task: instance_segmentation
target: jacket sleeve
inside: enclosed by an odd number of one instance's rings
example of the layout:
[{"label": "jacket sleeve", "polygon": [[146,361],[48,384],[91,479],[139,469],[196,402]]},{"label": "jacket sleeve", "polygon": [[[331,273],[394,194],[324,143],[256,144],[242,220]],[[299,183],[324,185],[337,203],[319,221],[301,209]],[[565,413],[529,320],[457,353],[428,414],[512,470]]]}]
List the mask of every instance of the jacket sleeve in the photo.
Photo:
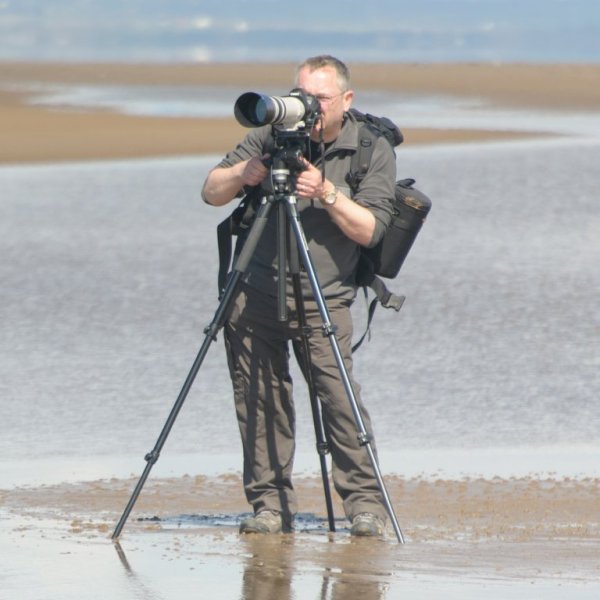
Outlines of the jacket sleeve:
[{"label": "jacket sleeve", "polygon": [[374,148],[369,168],[361,182],[354,197],[355,201],[370,210],[376,219],[376,226],[368,247],[373,247],[381,240],[391,220],[393,205],[393,200],[395,196],[396,166],[396,159],[394,151],[385,138],[379,137]]},{"label": "jacket sleeve", "polygon": [[254,129],[251,129],[241,142],[234,149],[227,153],[217,166],[218,168],[226,167],[230,167],[238,163],[256,156],[262,156],[273,145],[268,141],[272,139],[271,134],[271,125]]},{"label": "jacket sleeve", "polygon": [[[232,150],[228,152],[214,168],[229,168],[240,162],[247,160],[255,156],[262,156],[273,147],[273,143],[271,133],[271,126],[251,129],[241,142]],[[252,188],[246,186],[237,191],[236,197],[240,198],[248,194]],[[204,190],[202,193],[204,198]]]}]

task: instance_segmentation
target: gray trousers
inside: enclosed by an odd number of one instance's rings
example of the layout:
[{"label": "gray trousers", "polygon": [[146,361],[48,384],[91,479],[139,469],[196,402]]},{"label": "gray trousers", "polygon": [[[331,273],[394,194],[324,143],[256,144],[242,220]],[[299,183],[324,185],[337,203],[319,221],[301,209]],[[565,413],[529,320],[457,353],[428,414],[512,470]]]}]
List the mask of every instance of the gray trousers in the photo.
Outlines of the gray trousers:
[{"label": "gray trousers", "polygon": [[[265,509],[281,511],[287,520],[297,512],[297,503],[292,481],[293,462],[295,446],[295,414],[292,393],[292,381],[289,370],[289,344],[290,340],[302,371],[310,367],[323,411],[323,419],[332,459],[332,476],[334,485],[343,502],[345,514],[351,520],[359,512],[371,512],[386,520],[387,516],[378,484],[366,448],[359,446],[356,422],[328,338],[322,334],[322,321],[315,300],[304,300],[307,323],[314,329],[310,338],[310,365],[304,360],[295,304],[290,302],[288,322],[278,322],[275,299],[241,283],[224,328],[224,334],[244,455],[244,486],[247,499],[256,512]],[[352,378],[352,321],[349,301],[344,299],[327,299],[331,322],[337,327],[336,336],[368,434],[372,434],[370,418],[360,400],[359,387]]]}]

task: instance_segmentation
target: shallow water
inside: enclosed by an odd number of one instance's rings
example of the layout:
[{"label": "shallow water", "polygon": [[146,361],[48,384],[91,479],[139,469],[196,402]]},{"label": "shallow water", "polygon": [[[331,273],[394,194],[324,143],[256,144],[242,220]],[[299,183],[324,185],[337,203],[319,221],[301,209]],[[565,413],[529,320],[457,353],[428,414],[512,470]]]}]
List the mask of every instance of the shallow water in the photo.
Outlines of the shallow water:
[{"label": "shallow water", "polygon": [[[391,543],[366,540],[343,540],[300,534],[291,536],[241,537],[233,532],[199,528],[193,531],[163,530],[128,536],[127,541],[118,546],[89,534],[76,535],[39,528],[41,523],[22,523],[22,530],[2,535],[3,567],[0,583],[7,597],[17,594],[30,600],[96,598],[155,600],[171,598],[184,599],[201,597],[261,600],[268,598],[307,600],[358,599],[366,600],[427,599],[480,599],[482,595],[493,600],[513,598],[575,598],[582,600],[597,598],[599,587],[593,579],[593,570],[580,569],[570,570],[576,562],[567,552],[575,553],[589,564],[592,549],[586,543],[563,548],[559,545],[542,545],[535,542],[515,545],[494,541],[477,544],[477,553],[462,543],[413,544],[408,549]],[[523,562],[525,556],[539,559]]]},{"label": "shallow water", "polygon": [[[597,474],[600,372],[600,272],[600,211],[597,200],[600,147],[597,138],[400,149],[400,175],[413,176],[434,201],[433,210],[392,289],[408,296],[400,315],[378,309],[370,341],[356,356],[356,372],[375,425],[377,441],[387,468],[402,473],[414,467],[407,462],[421,453],[430,462],[422,467],[429,472],[458,466],[447,463],[450,448],[468,473],[472,458],[480,470],[492,475],[508,465],[519,466],[512,453],[523,449],[522,456],[536,456],[531,467],[551,472],[557,468],[556,456],[573,456],[566,474]],[[0,306],[2,323],[0,389],[4,405],[0,434],[3,479],[8,479],[34,458],[38,465],[82,462],[118,470],[119,459],[139,459],[153,446],[190,367],[217,306],[215,226],[230,210],[205,207],[198,198],[202,181],[217,157],[0,168]],[[239,445],[221,339],[212,347],[163,452],[170,457],[195,456],[199,469],[212,469],[211,462],[236,468]],[[303,383],[296,373],[299,439],[300,466],[314,461],[312,425]],[[357,303],[357,330],[361,330],[364,318],[361,302]]]}]

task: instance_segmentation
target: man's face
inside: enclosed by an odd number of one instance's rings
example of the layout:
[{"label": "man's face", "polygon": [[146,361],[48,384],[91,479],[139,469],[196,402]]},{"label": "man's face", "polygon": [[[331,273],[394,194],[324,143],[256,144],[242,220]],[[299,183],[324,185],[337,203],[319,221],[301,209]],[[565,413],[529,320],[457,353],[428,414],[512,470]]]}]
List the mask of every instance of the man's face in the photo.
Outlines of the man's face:
[{"label": "man's face", "polygon": [[[339,88],[335,69],[331,67],[325,67],[311,71],[309,68],[305,67],[298,72],[297,86],[307,93],[314,96],[319,100],[322,117],[322,124],[324,139],[327,143],[336,139],[342,126],[343,115],[350,107],[354,93],[349,90],[344,92]],[[315,140],[319,139],[321,124],[317,123],[311,135]]]}]

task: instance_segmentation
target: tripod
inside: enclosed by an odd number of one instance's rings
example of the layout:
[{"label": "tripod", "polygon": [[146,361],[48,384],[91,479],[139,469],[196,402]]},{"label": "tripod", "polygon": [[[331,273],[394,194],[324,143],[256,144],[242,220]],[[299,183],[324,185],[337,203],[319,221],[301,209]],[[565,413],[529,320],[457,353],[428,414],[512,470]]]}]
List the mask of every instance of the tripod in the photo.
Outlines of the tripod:
[{"label": "tripod", "polygon": [[277,206],[278,232],[278,316],[281,321],[286,320],[287,242],[288,229],[296,242],[290,245],[289,264],[299,322],[302,332],[302,345],[306,361],[305,375],[308,385],[328,515],[329,529],[335,531],[326,460],[328,449],[320,402],[317,396],[310,368],[309,332],[307,327],[300,283],[300,259],[307,274],[322,322],[322,333],[329,339],[335,360],[357,427],[357,438],[368,454],[387,511],[399,543],[405,543],[371,443],[371,437],[367,432],[343,358],[309,251],[308,245],[299,219],[293,185],[292,170],[300,151],[294,147],[295,142],[294,135],[289,137],[273,158],[271,170],[275,194],[262,199],[255,218],[225,286],[218,306],[212,321],[204,330],[205,338],[180,392],[154,447],[145,457],[147,464],[112,535],[112,540],[117,540],[164,445],[212,342],[216,340],[217,333],[224,325],[241,278],[245,273],[267,223],[272,208]]}]

